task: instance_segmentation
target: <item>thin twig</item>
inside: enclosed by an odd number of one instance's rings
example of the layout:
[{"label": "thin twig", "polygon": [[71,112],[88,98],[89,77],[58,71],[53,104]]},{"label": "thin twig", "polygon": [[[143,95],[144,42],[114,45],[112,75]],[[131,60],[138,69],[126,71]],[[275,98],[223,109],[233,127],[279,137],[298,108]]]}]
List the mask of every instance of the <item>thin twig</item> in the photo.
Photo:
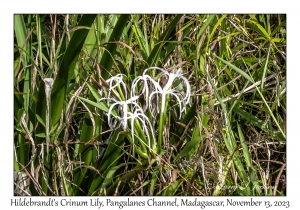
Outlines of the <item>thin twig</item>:
[{"label": "thin twig", "polygon": [[273,193],[274,196],[276,196],[276,193],[280,179],[280,178],[282,174],[284,169],[285,169],[286,165],[286,163],[284,163],[281,168],[278,174],[276,179],[274,188]]}]

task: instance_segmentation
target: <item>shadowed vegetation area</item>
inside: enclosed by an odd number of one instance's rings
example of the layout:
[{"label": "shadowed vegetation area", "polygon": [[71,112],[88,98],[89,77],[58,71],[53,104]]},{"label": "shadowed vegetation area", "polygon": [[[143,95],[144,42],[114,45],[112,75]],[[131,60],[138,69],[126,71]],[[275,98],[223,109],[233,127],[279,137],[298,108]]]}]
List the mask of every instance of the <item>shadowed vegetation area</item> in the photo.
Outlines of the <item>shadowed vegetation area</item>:
[{"label": "shadowed vegetation area", "polygon": [[15,195],[46,195],[50,196],[99,195],[170,195],[174,196],[195,195],[238,195],[245,196],[286,195],[286,15],[192,15],[137,15],[90,15],[47,15],[14,15],[14,183]]}]

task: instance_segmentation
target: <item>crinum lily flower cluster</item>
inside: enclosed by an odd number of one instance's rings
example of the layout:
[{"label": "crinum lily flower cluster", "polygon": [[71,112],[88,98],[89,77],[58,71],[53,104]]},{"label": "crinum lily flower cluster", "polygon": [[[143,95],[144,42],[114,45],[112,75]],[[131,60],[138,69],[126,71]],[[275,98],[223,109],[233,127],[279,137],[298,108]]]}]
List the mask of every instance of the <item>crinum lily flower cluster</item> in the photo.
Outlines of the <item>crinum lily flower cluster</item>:
[{"label": "crinum lily flower cluster", "polygon": [[[143,71],[142,75],[137,77],[134,79],[130,88],[130,94],[127,94],[127,88],[123,78],[127,76],[119,74],[110,78],[106,81],[109,84],[108,97],[99,99],[98,102],[106,100],[109,107],[107,114],[108,118],[108,124],[110,129],[114,130],[122,126],[123,131],[129,129],[131,132],[131,137],[134,146],[134,138],[139,135],[137,131],[135,134],[135,122],[139,124],[147,139],[148,147],[151,151],[156,144],[154,130],[147,113],[151,112],[152,119],[156,118],[156,114],[164,114],[167,108],[166,105],[170,98],[168,97],[174,98],[176,103],[174,104],[179,106],[179,118],[180,118],[190,100],[191,88],[188,79],[181,74],[181,69],[170,72],[164,69],[156,67],[151,67]],[[117,111],[118,115],[113,115],[113,110]],[[153,140],[151,145],[151,137]],[[158,74],[155,73],[159,70]],[[134,147],[133,148],[133,154],[134,152]]]}]

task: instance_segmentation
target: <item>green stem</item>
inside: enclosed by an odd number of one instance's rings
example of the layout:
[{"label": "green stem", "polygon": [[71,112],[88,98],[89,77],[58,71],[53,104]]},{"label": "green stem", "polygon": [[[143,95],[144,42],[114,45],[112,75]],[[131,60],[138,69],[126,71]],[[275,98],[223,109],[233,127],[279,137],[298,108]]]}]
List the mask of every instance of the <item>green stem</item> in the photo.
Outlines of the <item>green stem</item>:
[{"label": "green stem", "polygon": [[[132,139],[131,134],[128,134],[127,137],[128,141],[129,139],[130,144],[134,146],[135,148],[136,153],[141,157],[146,160],[147,158],[148,160],[148,156],[147,153],[141,150],[136,146],[134,145]],[[144,145],[142,142],[141,145]]]},{"label": "green stem", "polygon": [[[161,155],[161,149],[163,141],[163,133],[164,127],[166,116],[166,111],[168,107],[169,94],[168,96],[167,94],[164,110],[164,112],[161,112],[159,118],[159,124],[158,137],[157,154]],[[163,105],[163,100],[161,106],[162,107]],[[162,108],[161,109],[162,111]]]},{"label": "green stem", "polygon": [[147,139],[145,136],[145,134],[142,129],[140,124],[137,119],[136,121],[135,119],[135,128],[138,128],[134,130],[136,131],[136,132],[140,137],[139,141],[140,139],[143,141],[140,141],[141,145],[143,149],[143,151],[147,152],[147,148],[146,148],[145,144],[148,144]]},{"label": "green stem", "polygon": [[157,149],[157,153],[160,154],[161,152],[161,147],[163,140],[163,132],[164,118],[163,113],[160,113],[159,123],[158,138]]}]

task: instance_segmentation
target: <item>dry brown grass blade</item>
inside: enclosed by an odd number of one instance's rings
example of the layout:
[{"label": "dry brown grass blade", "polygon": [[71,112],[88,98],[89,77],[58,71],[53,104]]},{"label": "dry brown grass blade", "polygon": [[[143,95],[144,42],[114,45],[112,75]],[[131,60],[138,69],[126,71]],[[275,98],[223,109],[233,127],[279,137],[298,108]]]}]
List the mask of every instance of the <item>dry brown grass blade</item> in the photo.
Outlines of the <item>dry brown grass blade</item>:
[{"label": "dry brown grass blade", "polygon": [[67,31],[67,33],[71,33],[77,30],[84,29],[90,30],[91,28],[90,27],[82,26],[78,26],[73,28],[72,29]]},{"label": "dry brown grass blade", "polygon": [[276,179],[274,188],[273,193],[274,196],[276,196],[276,193],[280,179],[281,176],[286,166],[286,163],[284,163],[281,167],[281,168],[278,174]]},{"label": "dry brown grass blade", "polygon": [[[32,34],[32,33],[34,29],[33,27],[30,32],[28,34],[22,46],[22,50],[24,48],[27,42]],[[23,52],[21,49],[20,53],[20,57],[18,65],[18,71],[17,71],[18,73],[21,66]]]},{"label": "dry brown grass blade", "polygon": [[107,42],[101,45],[101,46],[109,44],[119,44],[123,46],[128,49],[129,49],[130,52],[135,56],[137,55],[135,53],[130,46],[123,42],[119,41],[110,41],[112,42]]},{"label": "dry brown grass blade", "polygon": [[35,177],[31,175],[28,171],[25,166],[18,162],[18,163],[22,168],[21,170],[25,172],[26,174],[30,179],[31,181],[32,179],[35,188],[40,195],[46,196],[46,195],[43,191],[41,186],[35,178]]},{"label": "dry brown grass blade", "polygon": [[96,127],[94,118],[92,113],[89,109],[85,104],[86,103],[83,103],[78,97],[79,102],[80,101],[87,111],[90,117],[93,127],[93,131],[92,136],[94,136]]},{"label": "dry brown grass blade", "polygon": [[[244,93],[245,93],[255,90],[255,86],[256,87],[260,85],[262,81],[259,81],[255,83],[246,88],[244,91],[237,93],[231,96],[226,97],[223,101],[224,102],[231,100],[233,98],[235,98]],[[269,76],[264,79],[264,82],[268,81],[274,78],[280,74],[285,72],[281,71],[280,72],[273,74]],[[220,104],[220,102],[218,101],[214,104],[215,106]],[[269,86],[267,85],[271,85],[268,83],[263,85],[265,86],[263,87]],[[274,84],[272,81],[271,84]]]},{"label": "dry brown grass blade", "polygon": [[65,143],[66,149],[66,153],[68,161],[70,162],[69,152],[68,148],[69,136],[69,132],[70,124],[72,120],[75,107],[76,99],[77,101],[77,96],[79,96],[84,88],[87,80],[77,89],[77,90],[71,98],[68,104],[66,111],[66,120],[65,118],[66,127],[64,135],[64,139],[63,142]]},{"label": "dry brown grass blade", "polygon": [[183,61],[174,66],[167,69],[168,72],[172,72],[171,71],[180,67],[184,65],[185,64],[190,63],[186,61]]},{"label": "dry brown grass blade", "polygon": [[14,191],[15,195],[20,196],[31,196],[31,193],[29,188],[30,184],[30,180],[26,173],[22,172],[18,172],[14,171],[14,183],[15,187]]},{"label": "dry brown grass blade", "polygon": [[38,160],[39,158],[40,169],[42,173],[43,177],[44,180],[48,188],[53,195],[55,195],[55,193],[50,186],[48,182],[48,180],[45,169],[44,160],[44,147],[41,147],[41,151],[39,155],[39,156]]},{"label": "dry brown grass blade", "polygon": [[[60,147],[66,144],[69,145],[73,145],[78,144],[83,145],[87,145],[100,146],[106,148],[107,146],[108,145],[102,142],[71,142],[63,143],[57,142],[55,143],[51,143],[50,142],[49,147]],[[38,148],[45,147],[47,146],[44,144],[36,144],[37,149]]]},{"label": "dry brown grass blade", "polygon": [[31,143],[32,147],[31,152],[31,158],[28,164],[27,165],[31,164],[30,165],[31,171],[31,175],[34,176],[34,157],[36,153],[36,149],[34,141],[29,130],[27,126],[27,124],[25,120],[26,114],[24,113],[22,118],[21,121],[26,133],[27,138],[28,138]]}]

